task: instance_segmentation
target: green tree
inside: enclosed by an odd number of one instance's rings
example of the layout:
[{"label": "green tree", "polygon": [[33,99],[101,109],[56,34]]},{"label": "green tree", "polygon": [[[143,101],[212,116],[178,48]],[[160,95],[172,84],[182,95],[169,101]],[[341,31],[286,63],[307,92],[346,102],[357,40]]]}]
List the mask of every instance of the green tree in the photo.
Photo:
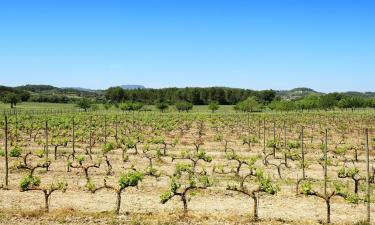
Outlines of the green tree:
[{"label": "green tree", "polygon": [[105,96],[107,100],[109,100],[115,102],[119,102],[123,101],[125,94],[125,92],[123,88],[119,87],[110,87],[106,92]]},{"label": "green tree", "polygon": [[189,102],[183,101],[179,102],[177,102],[175,106],[177,110],[181,112],[181,111],[185,111],[187,112],[191,110],[192,110],[193,106],[193,104]]},{"label": "green tree", "polygon": [[120,104],[119,107],[122,111],[138,111],[142,109],[143,108],[143,104],[139,102],[124,102]]},{"label": "green tree", "polygon": [[77,106],[85,111],[85,112],[92,107],[92,102],[88,99],[84,98],[82,99],[77,102]]},{"label": "green tree", "polygon": [[357,96],[348,96],[343,98],[337,103],[338,107],[343,108],[347,108],[345,109],[351,108],[353,111],[356,108],[365,107],[366,105],[366,100],[364,98]]},{"label": "green tree", "polygon": [[14,93],[10,93],[12,92],[5,94],[2,100],[5,104],[6,103],[10,104],[11,108],[13,108],[18,103],[21,101],[21,97],[18,95]]},{"label": "green tree", "polygon": [[162,112],[163,112],[169,108],[169,107],[168,103],[164,102],[159,102],[155,104],[156,108]]},{"label": "green tree", "polygon": [[314,109],[319,107],[319,96],[315,94],[311,94],[307,96],[306,97],[295,102],[296,107],[299,109],[304,110],[309,110]]},{"label": "green tree", "polygon": [[340,96],[336,93],[332,93],[328,94],[320,96],[319,101],[319,107],[326,110],[334,108],[337,104],[338,100],[340,100]]},{"label": "green tree", "polygon": [[292,101],[282,100],[280,101],[272,101],[268,106],[271,110],[286,111],[290,111],[296,108],[295,103]]},{"label": "green tree", "polygon": [[241,111],[246,112],[250,112],[259,111],[261,109],[262,105],[260,104],[255,96],[251,97],[250,97],[243,101],[236,104],[235,109]]},{"label": "green tree", "polygon": [[213,113],[219,109],[219,103],[217,101],[213,101],[209,103],[208,107]]}]

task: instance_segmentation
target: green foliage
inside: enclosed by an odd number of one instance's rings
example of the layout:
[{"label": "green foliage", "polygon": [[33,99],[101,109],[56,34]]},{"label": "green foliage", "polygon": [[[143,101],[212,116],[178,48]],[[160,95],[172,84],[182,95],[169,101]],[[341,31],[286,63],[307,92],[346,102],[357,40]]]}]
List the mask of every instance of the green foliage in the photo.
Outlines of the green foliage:
[{"label": "green foliage", "polygon": [[107,102],[103,104],[103,106],[105,110],[109,110],[112,106],[112,104],[108,102]]},{"label": "green foliage", "polygon": [[65,192],[67,190],[68,184],[67,182],[62,180],[62,181],[53,182],[50,186],[50,189],[55,190],[59,190]]},{"label": "green foliage", "polygon": [[365,107],[366,105],[366,99],[362,97],[358,96],[346,96],[342,98],[337,104],[340,108],[358,108]]},{"label": "green foliage", "polygon": [[20,182],[20,187],[22,191],[25,191],[30,189],[36,187],[40,186],[41,180],[40,178],[35,176],[28,175],[24,177],[23,177]]},{"label": "green foliage", "polygon": [[160,136],[155,136],[149,141],[153,144],[164,144],[165,142],[165,141],[164,137]]},{"label": "green foliage", "polygon": [[89,191],[93,192],[96,188],[96,184],[90,179],[90,181],[89,179],[85,186]]},{"label": "green foliage", "polygon": [[329,109],[334,108],[337,104],[338,99],[339,101],[340,96],[335,93],[328,93],[330,94],[323,95],[319,97],[319,104],[320,108],[325,109]]},{"label": "green foliage", "polygon": [[339,182],[335,182],[334,185],[335,190],[336,194],[342,197],[349,203],[353,204],[357,204],[362,200],[358,194],[352,193],[349,192],[347,186]]},{"label": "green foliage", "polygon": [[[348,149],[346,146],[339,146],[334,149],[334,153],[338,155],[345,155]],[[324,149],[324,146],[321,147]]]},{"label": "green foliage", "polygon": [[297,160],[301,159],[300,153],[299,150],[295,149],[293,149],[291,150],[286,153],[287,157],[293,160]]},{"label": "green foliage", "polygon": [[296,101],[295,105],[296,103],[297,108],[304,110],[307,109],[307,110],[314,109],[319,107],[319,96],[315,94],[310,94],[304,98],[297,101]]},{"label": "green foliage", "polygon": [[124,94],[125,92],[123,88],[119,87],[111,87],[106,91],[105,95],[106,99],[107,99],[113,102],[120,102],[124,100]]},{"label": "green foliage", "polygon": [[180,162],[176,164],[175,169],[174,175],[181,175],[182,172],[191,172],[192,170],[192,165],[188,163],[180,163]]},{"label": "green foliage", "polygon": [[258,174],[258,182],[259,186],[262,190],[263,191],[269,194],[273,195],[277,193],[280,189],[278,185],[273,184],[270,178],[269,177],[259,176]]},{"label": "green foliage", "polygon": [[[333,159],[331,157],[327,157],[327,162],[326,160],[327,166],[332,166],[333,164]],[[318,162],[323,168],[325,163],[324,157],[320,157],[318,160]]]},{"label": "green foliage", "polygon": [[302,162],[302,157],[299,157],[298,165],[299,166],[297,167],[302,169],[304,167],[305,168],[309,168],[310,164],[311,166],[311,162],[310,162],[306,159],[305,158],[303,165]]},{"label": "green foliage", "polygon": [[155,107],[162,112],[163,112],[169,108],[169,107],[168,103],[164,102],[159,102],[155,104]]},{"label": "green foliage", "polygon": [[[160,196],[161,202],[163,205],[169,200],[176,195],[181,195],[184,191],[189,190],[200,188],[204,188],[212,186],[212,182],[209,178],[205,173],[197,173],[193,172],[192,167],[190,164],[181,163],[177,163],[175,171],[173,175],[170,180],[169,184],[170,190],[164,193]],[[179,193],[179,188],[181,190]]]},{"label": "green foliage", "polygon": [[284,111],[290,111],[295,109],[296,107],[294,102],[293,101],[285,100],[277,101],[279,100],[273,100],[268,106],[271,110]]},{"label": "green foliage", "polygon": [[119,108],[123,111],[138,111],[142,109],[144,105],[142,104],[144,103],[138,102],[122,102],[119,106]]},{"label": "green foliage", "polygon": [[85,156],[81,155],[79,155],[79,157],[78,155],[76,159],[79,165],[82,165],[85,160]]},{"label": "green foliage", "polygon": [[133,186],[137,186],[139,182],[141,182],[142,181],[144,176],[143,173],[135,171],[130,171],[132,172],[124,173],[120,176],[119,183],[120,188],[124,189],[124,188]]},{"label": "green foliage", "polygon": [[246,89],[230,88],[220,87],[198,88],[189,87],[185,88],[173,88],[151,89],[143,89],[125,90],[120,87],[112,87],[107,90],[105,95],[106,99],[112,102],[133,101],[140,101],[146,104],[153,104],[160,101],[174,104],[179,101],[188,101],[195,105],[208,105],[212,101],[216,101],[220,104],[225,105],[234,105],[240,101],[242,101],[251,96],[257,96],[258,100],[263,104],[266,104],[272,101],[276,96],[276,92],[272,90],[256,91]]},{"label": "green foliage", "polygon": [[243,144],[252,144],[259,143],[259,141],[257,137],[253,135],[249,135],[251,136],[246,136],[242,138],[243,142]]},{"label": "green foliage", "polygon": [[172,192],[170,191],[168,191],[164,193],[160,196],[161,201],[159,201],[163,204],[164,204],[174,196]]},{"label": "green foliage", "polygon": [[23,151],[21,147],[17,146],[15,146],[15,147],[11,149],[10,154],[9,152],[10,157],[20,157],[22,153],[22,151]]},{"label": "green foliage", "polygon": [[84,110],[85,112],[92,107],[92,103],[91,100],[84,98],[83,98],[77,102],[77,107],[78,107]]},{"label": "green foliage", "polygon": [[145,174],[154,176],[155,177],[159,177],[161,176],[161,172],[156,169],[151,167],[147,167],[145,171]]},{"label": "green foliage", "polygon": [[303,194],[306,195],[310,195],[314,193],[312,188],[313,188],[311,181],[302,181],[301,188]]},{"label": "green foliage", "polygon": [[133,141],[133,138],[129,137],[125,137],[124,139],[121,139],[121,143],[128,149],[131,149],[136,147],[136,143],[134,139]]},{"label": "green foliage", "polygon": [[348,203],[355,204],[359,204],[361,200],[361,199],[358,194],[348,194],[345,199]]},{"label": "green foliage", "polygon": [[208,153],[204,152],[206,151],[200,150],[199,151],[195,153],[196,157],[199,159],[201,159],[207,162],[211,162],[212,161],[212,157],[206,154]]},{"label": "green foliage", "polygon": [[72,166],[72,161],[68,160],[70,161],[67,161],[67,166],[68,168]]},{"label": "green foliage", "polygon": [[301,146],[300,142],[293,142],[289,141],[288,143],[287,141],[287,147],[290,149],[297,149],[301,148]]},{"label": "green foliage", "polygon": [[237,110],[245,112],[252,112],[259,111],[261,109],[262,105],[260,104],[255,96],[251,97],[249,97],[249,98],[243,101],[236,104],[235,106],[235,110]]},{"label": "green foliage", "polygon": [[11,108],[17,104],[17,103],[21,101],[21,99],[20,95],[17,94],[12,92],[9,92],[5,94],[1,99],[4,103],[8,103],[11,104]]},{"label": "green foliage", "polygon": [[186,111],[186,112],[190,111],[193,107],[193,104],[189,102],[181,101],[182,102],[177,102],[175,105],[176,109],[181,112],[182,111]]},{"label": "green foliage", "polygon": [[41,158],[45,155],[45,151],[43,149],[39,149],[35,151],[35,155],[39,157],[40,158]]},{"label": "green foliage", "polygon": [[111,151],[115,148],[115,144],[111,142],[107,142],[109,143],[104,144],[102,148],[103,154],[106,154]]},{"label": "green foliage", "polygon": [[278,141],[270,140],[268,140],[266,146],[269,148],[274,148],[278,149],[279,143]]},{"label": "green foliage", "polygon": [[0,149],[0,157],[5,157],[5,151],[2,149]]},{"label": "green foliage", "polygon": [[217,101],[213,101],[211,102],[210,102],[208,106],[209,110],[211,110],[213,112],[217,111],[219,108],[220,107],[218,102]]},{"label": "green foliage", "polygon": [[356,176],[359,176],[359,169],[356,167],[349,168],[343,167],[339,169],[338,173],[338,177],[343,178],[348,177],[352,178],[356,178]]}]

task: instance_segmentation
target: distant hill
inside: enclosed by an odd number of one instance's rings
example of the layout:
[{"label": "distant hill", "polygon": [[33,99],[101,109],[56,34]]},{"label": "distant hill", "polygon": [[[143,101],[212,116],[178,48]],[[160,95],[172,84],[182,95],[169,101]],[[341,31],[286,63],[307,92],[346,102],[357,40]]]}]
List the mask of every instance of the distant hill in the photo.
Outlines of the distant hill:
[{"label": "distant hill", "polygon": [[321,93],[309,88],[303,87],[298,87],[300,88],[296,88],[289,90],[280,90],[276,91],[276,95],[281,98],[287,100],[291,100],[295,99],[302,98],[311,94],[314,94],[321,95],[325,93]]},{"label": "distant hill", "polygon": [[375,92],[362,92],[351,91],[347,92],[342,93],[348,95],[352,96],[356,96],[369,97],[375,97]]},{"label": "distant hill", "polygon": [[71,101],[76,99],[83,98],[89,98],[99,100],[103,100],[105,91],[98,90],[94,90],[79,88],[62,88],[56,87],[49,85],[32,85],[28,84],[11,88],[7,87],[17,92],[27,92],[30,97],[29,101],[42,102],[62,102],[62,103]]},{"label": "distant hill", "polygon": [[145,86],[141,85],[121,85],[118,87],[120,87],[126,90],[143,89],[145,89]]},{"label": "distant hill", "polygon": [[89,89],[85,88],[77,87],[63,87],[60,89],[66,89],[64,90],[71,89],[84,92],[98,92],[98,90]]},{"label": "distant hill", "polygon": [[[311,94],[322,95],[326,94],[327,93],[318,92],[310,88],[302,87],[298,88],[296,88],[289,90],[280,90],[276,91],[276,96],[277,96],[285,100],[292,100],[302,98]],[[347,92],[337,92],[344,95],[352,96],[367,97],[375,97],[375,92],[363,92],[349,91]]]}]

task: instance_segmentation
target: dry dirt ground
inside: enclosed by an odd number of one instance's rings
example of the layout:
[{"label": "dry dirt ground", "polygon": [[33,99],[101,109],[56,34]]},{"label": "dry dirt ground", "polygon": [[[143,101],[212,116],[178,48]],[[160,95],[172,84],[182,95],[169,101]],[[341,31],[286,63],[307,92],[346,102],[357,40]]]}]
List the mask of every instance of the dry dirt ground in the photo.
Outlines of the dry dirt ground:
[{"label": "dry dirt ground", "polygon": [[[60,157],[57,161],[53,160],[49,172],[45,172],[45,169],[37,169],[36,174],[42,178],[42,184],[48,184],[56,179],[63,178],[68,182],[68,189],[65,194],[58,191],[52,194],[50,202],[51,213],[45,213],[40,210],[44,205],[43,193],[39,191],[20,192],[19,181],[28,171],[11,168],[9,190],[0,190],[0,224],[7,224],[169,224],[291,224],[319,224],[325,220],[326,212],[325,202],[321,199],[311,196],[296,195],[295,188],[295,181],[297,176],[301,176],[301,172],[296,163],[291,162],[292,168],[282,170],[283,179],[279,180],[275,167],[269,167],[265,169],[280,186],[281,190],[274,196],[261,194],[259,205],[260,222],[251,222],[253,203],[252,199],[244,195],[226,190],[226,185],[232,180],[226,176],[220,175],[214,175],[214,186],[197,193],[188,204],[189,213],[185,216],[182,211],[182,204],[177,197],[165,204],[160,204],[160,195],[168,189],[169,178],[165,176],[158,178],[146,177],[137,188],[128,188],[122,195],[122,203],[119,217],[111,213],[115,205],[116,198],[114,191],[104,190],[94,194],[85,190],[85,179],[81,170],[72,168],[72,172],[66,172],[66,161]],[[353,224],[366,218],[365,204],[353,205],[338,197],[335,197],[332,204],[332,222],[336,224]],[[121,150],[114,150],[109,154],[115,175],[108,177],[108,183],[116,185],[120,173],[133,162],[138,170],[146,168],[148,160],[138,155],[130,155],[130,162],[123,163],[121,159]],[[223,146],[213,140],[213,134],[208,134],[202,147],[215,159],[211,163],[199,162],[200,166],[205,165],[211,173],[213,165],[222,163],[227,164],[223,150]],[[307,176],[314,178],[322,178],[322,167],[314,161],[317,157],[313,150],[308,149],[306,158],[311,158],[312,164],[306,171]],[[251,152],[238,140],[230,143],[231,147],[236,149],[237,153],[244,156],[255,155],[262,151],[262,144],[255,145]],[[172,172],[175,164],[170,157],[163,157],[161,162],[156,162],[154,166],[168,175]],[[187,136],[176,148],[168,151],[172,154],[177,154],[184,149],[194,149],[192,136]],[[90,175],[97,185],[101,185],[105,174],[105,167],[104,162],[100,168],[90,170]],[[337,167],[331,166],[328,176],[337,179]],[[4,158],[0,157],[0,175],[4,175]],[[364,169],[364,159],[362,153],[359,164],[360,168]],[[289,138],[297,138],[298,135],[289,134]],[[58,151],[71,151],[69,147]],[[375,215],[375,207],[372,205],[372,214]],[[101,149],[95,149],[96,154]],[[30,146],[32,150],[37,146]],[[319,145],[318,139],[315,145]],[[15,161],[14,157],[10,165]]]}]

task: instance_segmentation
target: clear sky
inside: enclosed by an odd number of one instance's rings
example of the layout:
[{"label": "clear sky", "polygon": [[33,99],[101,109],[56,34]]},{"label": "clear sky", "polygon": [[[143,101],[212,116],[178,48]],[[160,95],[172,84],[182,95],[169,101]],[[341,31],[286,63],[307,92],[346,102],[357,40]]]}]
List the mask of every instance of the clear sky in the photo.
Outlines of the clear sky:
[{"label": "clear sky", "polygon": [[375,91],[375,1],[369,0],[179,0],[85,0],[0,0],[0,84],[12,86],[29,83],[36,84],[49,84],[62,87],[106,88],[110,86],[125,84],[141,84],[147,87],[224,86],[254,89],[288,89],[296,87],[305,86],[321,91]]}]

